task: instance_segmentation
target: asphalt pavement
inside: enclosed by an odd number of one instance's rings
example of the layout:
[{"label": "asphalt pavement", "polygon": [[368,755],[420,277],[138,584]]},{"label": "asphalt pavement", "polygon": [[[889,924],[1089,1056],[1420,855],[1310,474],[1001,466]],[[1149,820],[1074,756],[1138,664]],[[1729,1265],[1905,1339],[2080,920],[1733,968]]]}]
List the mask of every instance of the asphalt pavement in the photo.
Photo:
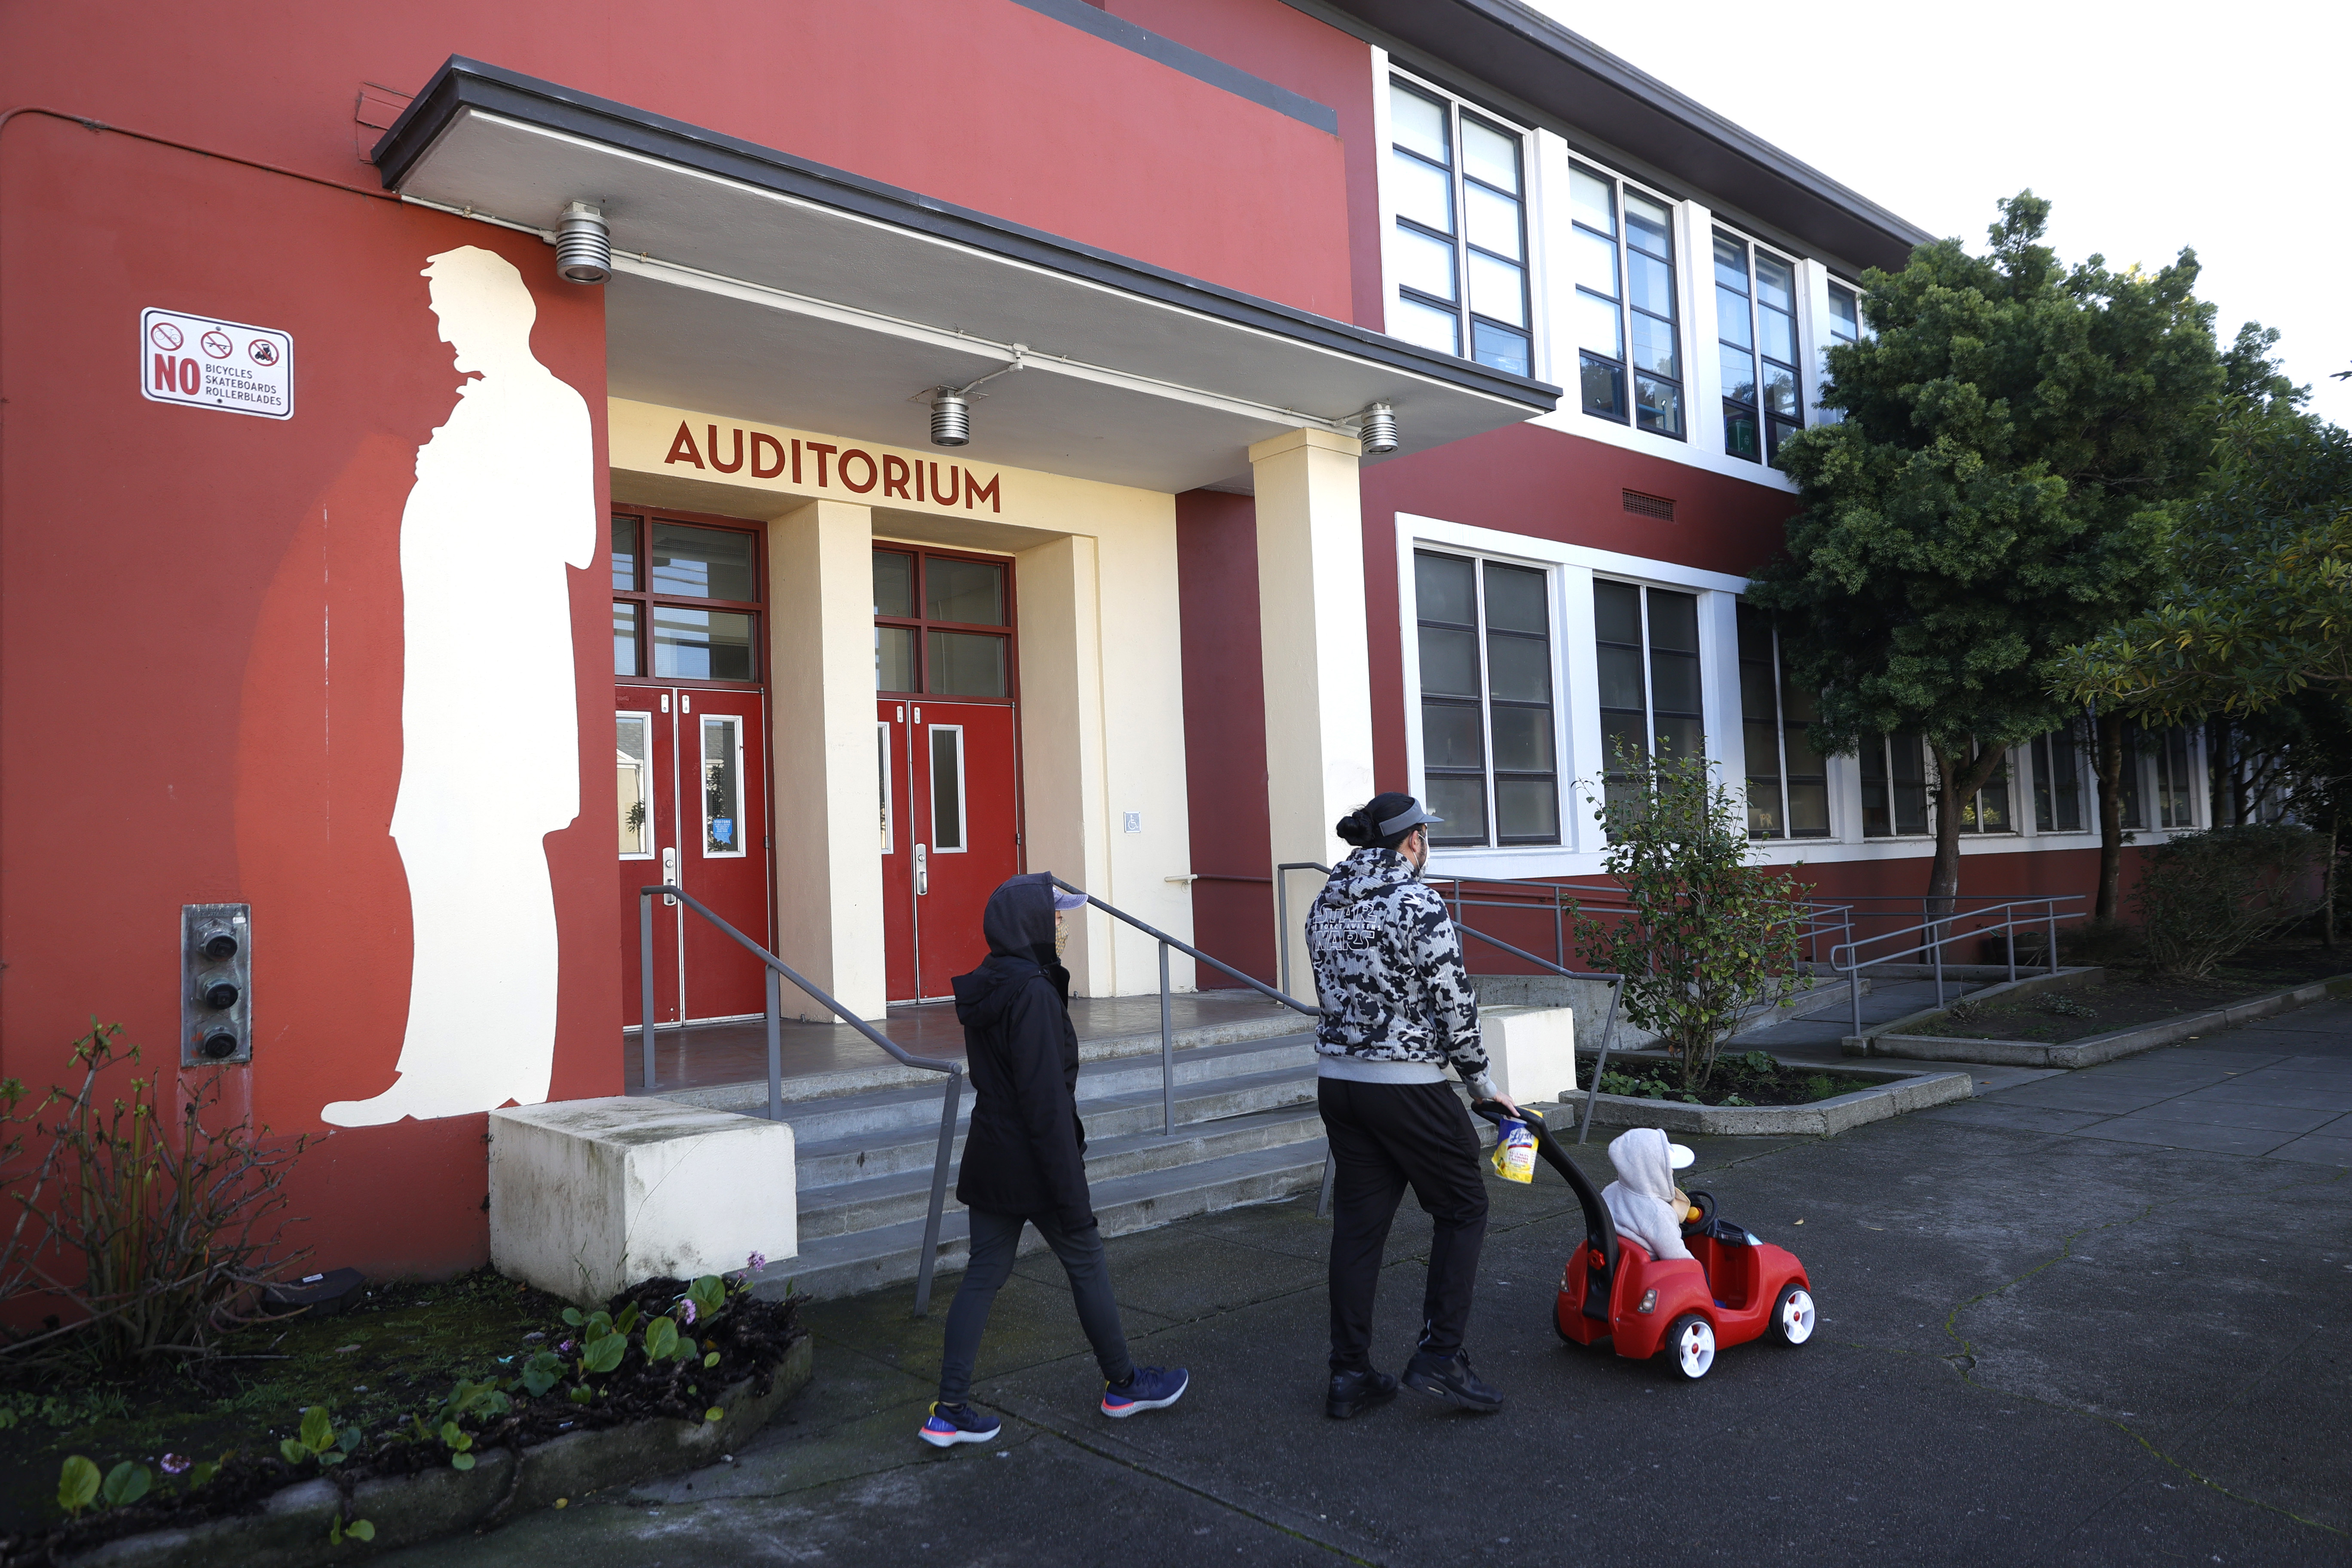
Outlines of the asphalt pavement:
[{"label": "asphalt pavement", "polygon": [[[1944,1564],[2343,1563],[2352,1561],[2352,1005],[2336,1001],[2084,1071],[1992,1079],[1974,1100],[1820,1140],[1701,1140],[1695,1175],[1725,1214],[1804,1258],[1822,1312],[1811,1344],[1728,1348],[1702,1383],[1557,1341],[1549,1316],[1562,1261],[1582,1230],[1570,1194],[1548,1170],[1528,1188],[1498,1182],[1469,1345],[1478,1371],[1511,1396],[1498,1415],[1464,1415],[1413,1394],[1345,1425],[1322,1416],[1326,1228],[1303,1201],[1225,1212],[1109,1242],[1114,1278],[1138,1360],[1190,1367],[1194,1383],[1179,1406],[1115,1423],[1096,1411],[1100,1384],[1051,1255],[1026,1258],[997,1304],[973,1396],[1006,1420],[997,1444],[936,1453],[915,1440],[939,1363],[939,1319],[911,1321],[905,1289],[810,1308],[817,1371],[812,1386],[733,1461],[398,1554],[405,1568],[560,1561],[575,1568],[726,1563],[1764,1563]],[[1428,1224],[1408,1200],[1392,1236],[1378,1322],[1391,1371],[1411,1352]]]}]

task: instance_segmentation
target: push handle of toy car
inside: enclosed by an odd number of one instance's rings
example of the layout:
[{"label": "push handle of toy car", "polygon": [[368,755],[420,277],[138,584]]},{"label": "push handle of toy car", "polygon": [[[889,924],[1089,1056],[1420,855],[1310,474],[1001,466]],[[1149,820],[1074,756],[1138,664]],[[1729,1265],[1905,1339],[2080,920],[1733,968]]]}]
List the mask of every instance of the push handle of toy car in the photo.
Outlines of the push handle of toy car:
[{"label": "push handle of toy car", "polygon": [[1541,1158],[1562,1176],[1576,1194],[1586,1221],[1589,1244],[1602,1255],[1604,1271],[1612,1273],[1618,1259],[1618,1241],[1613,1223],[1604,1202],[1590,1179],[1559,1147],[1539,1114],[1527,1111],[1516,1116],[1495,1101],[1472,1101],[1471,1109],[1478,1115],[1498,1125],[1505,1120],[1518,1120],[1529,1128]]}]

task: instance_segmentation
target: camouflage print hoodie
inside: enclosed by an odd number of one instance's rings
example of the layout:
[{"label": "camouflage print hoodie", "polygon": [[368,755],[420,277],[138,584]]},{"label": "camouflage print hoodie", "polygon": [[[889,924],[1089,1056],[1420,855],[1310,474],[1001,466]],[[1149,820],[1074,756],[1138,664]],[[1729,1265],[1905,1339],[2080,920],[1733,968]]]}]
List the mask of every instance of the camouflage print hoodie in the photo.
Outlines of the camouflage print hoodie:
[{"label": "camouflage print hoodie", "polygon": [[1443,900],[1396,851],[1372,847],[1356,849],[1339,864],[1309,913],[1306,933],[1322,1011],[1317,1038],[1320,1076],[1379,1082],[1439,1082],[1450,1062],[1481,1099],[1495,1093],[1481,1040],[1475,999],[1463,959],[1459,937]]}]

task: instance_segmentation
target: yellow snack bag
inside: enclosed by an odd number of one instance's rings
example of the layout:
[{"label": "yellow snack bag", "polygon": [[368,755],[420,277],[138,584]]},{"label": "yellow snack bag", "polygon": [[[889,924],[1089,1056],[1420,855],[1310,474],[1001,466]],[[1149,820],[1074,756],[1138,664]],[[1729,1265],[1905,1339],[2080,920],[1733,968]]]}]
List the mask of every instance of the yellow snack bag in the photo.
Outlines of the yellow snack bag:
[{"label": "yellow snack bag", "polygon": [[1492,1163],[1497,1174],[1507,1180],[1522,1184],[1531,1184],[1537,1149],[1534,1135],[1524,1122],[1507,1120],[1501,1123],[1500,1131],[1492,1157]]}]

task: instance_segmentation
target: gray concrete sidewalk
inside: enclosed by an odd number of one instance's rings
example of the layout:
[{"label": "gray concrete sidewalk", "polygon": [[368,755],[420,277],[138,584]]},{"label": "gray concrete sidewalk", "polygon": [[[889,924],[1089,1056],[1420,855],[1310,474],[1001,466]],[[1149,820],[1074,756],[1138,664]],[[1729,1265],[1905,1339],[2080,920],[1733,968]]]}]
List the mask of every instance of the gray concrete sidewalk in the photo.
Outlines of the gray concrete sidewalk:
[{"label": "gray concrete sidewalk", "polygon": [[[2352,1006],[2333,1003],[2139,1058],[2019,1081],[1972,1104],[1871,1125],[1832,1141],[1703,1141],[1697,1175],[1729,1215],[1805,1258],[1823,1315],[1811,1346],[1727,1349],[1703,1384],[1557,1342],[1548,1318],[1561,1263],[1581,1230],[1564,1186],[1545,1172],[1529,1189],[1498,1183],[1470,1344],[1479,1370],[1513,1396],[1498,1416],[1458,1415],[1411,1396],[1345,1426],[1321,1416],[1326,1229],[1305,1201],[1223,1213],[1109,1243],[1114,1276],[1138,1358],[1191,1367],[1195,1384],[1178,1407],[1115,1424],[1094,1411],[1100,1386],[1051,1257],[1027,1259],[998,1302],[974,1396],[1007,1419],[998,1445],[935,1455],[913,1438],[939,1365],[939,1323],[909,1321],[903,1290],[813,1308],[817,1373],[812,1389],[730,1464],[399,1555],[412,1566],[561,1561],[573,1568],[724,1563],[1177,1563],[1557,1562],[1971,1563],[2340,1563],[2352,1557],[2352,1173],[2316,1154],[2352,1102]],[[1392,1236],[1379,1317],[1382,1354],[1393,1368],[1411,1350],[1428,1225],[1409,1202]]]}]

